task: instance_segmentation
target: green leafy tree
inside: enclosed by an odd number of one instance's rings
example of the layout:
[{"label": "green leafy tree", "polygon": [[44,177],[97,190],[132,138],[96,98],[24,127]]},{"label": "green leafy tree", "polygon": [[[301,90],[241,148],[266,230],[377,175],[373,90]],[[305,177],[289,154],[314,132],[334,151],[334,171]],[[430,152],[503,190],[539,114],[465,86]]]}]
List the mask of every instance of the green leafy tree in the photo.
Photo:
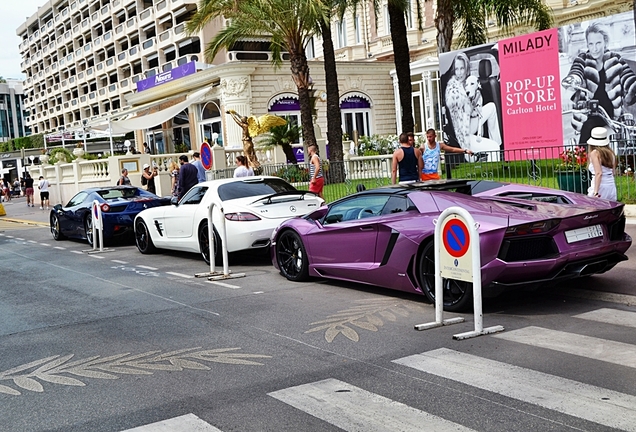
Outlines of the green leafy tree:
[{"label": "green leafy tree", "polygon": [[260,140],[260,144],[268,146],[281,146],[283,151],[284,152],[288,163],[297,164],[297,160],[293,149],[292,144],[299,142],[301,127],[290,121],[290,117],[286,117],[287,123],[284,125],[276,126],[272,127],[266,135]]},{"label": "green leafy tree", "polygon": [[437,5],[435,21],[437,32],[437,44],[439,53],[451,51],[454,33],[459,35],[457,39],[457,47],[463,47],[476,46],[487,42],[487,19],[493,19],[500,28],[505,32],[517,25],[529,25],[540,31],[552,27],[553,21],[551,9],[541,0],[435,0]]},{"label": "green leafy tree", "polygon": [[[401,109],[401,130],[407,132],[414,130],[414,121],[412,113],[412,91],[410,67],[410,53],[407,35],[406,18],[406,14],[410,7],[411,3],[407,0],[387,0],[387,6],[394,56],[393,56],[396,69],[396,75],[398,79],[398,91]],[[345,0],[354,14],[359,6],[364,7],[366,2],[362,0]],[[422,18],[423,12],[420,6],[420,0],[413,0],[416,2],[418,15],[418,23],[421,30],[422,28]],[[372,4],[376,18],[380,15],[381,0],[373,0]],[[377,27],[377,18],[375,22]]]},{"label": "green leafy tree", "polygon": [[[326,89],[327,100],[326,105],[327,133],[327,140],[329,143],[329,160],[332,162],[343,162],[342,137],[342,120],[339,102],[340,98],[337,69],[331,27],[331,18],[334,13],[342,19],[348,6],[348,0],[323,0],[327,6],[324,19],[319,21],[317,31],[322,35],[323,54],[324,60],[323,65],[325,73]],[[344,165],[337,164],[333,164],[332,175],[332,180],[336,182],[341,182],[345,181]]]},{"label": "green leafy tree", "polygon": [[304,143],[308,146],[316,143],[312,114],[310,91],[312,84],[310,80],[310,72],[305,53],[305,47],[310,38],[315,34],[317,23],[325,20],[327,9],[324,2],[317,0],[201,0],[198,10],[187,24],[187,31],[193,33],[202,30],[211,20],[223,16],[228,24],[215,35],[205,50],[206,58],[211,61],[222,48],[230,49],[238,42],[246,38],[269,35],[271,39],[270,44],[274,66],[280,67],[282,63],[281,53],[285,51],[289,53],[291,74],[298,91],[303,139]]}]

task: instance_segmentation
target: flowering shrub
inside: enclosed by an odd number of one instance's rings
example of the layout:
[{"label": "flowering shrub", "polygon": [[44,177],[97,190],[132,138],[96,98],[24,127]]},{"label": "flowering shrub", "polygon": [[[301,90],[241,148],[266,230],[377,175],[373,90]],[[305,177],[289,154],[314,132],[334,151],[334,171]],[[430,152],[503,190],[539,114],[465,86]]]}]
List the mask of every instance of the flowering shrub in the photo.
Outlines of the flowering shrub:
[{"label": "flowering shrub", "polygon": [[300,183],[309,181],[309,170],[303,167],[299,167],[296,165],[288,165],[283,167],[276,171],[273,175],[281,178],[291,183]]},{"label": "flowering shrub", "polygon": [[562,171],[575,171],[583,169],[586,169],[587,164],[588,160],[587,153],[585,147],[581,146],[567,149],[561,152],[559,156],[561,161],[557,168]]},{"label": "flowering shrub", "polygon": [[370,136],[363,136],[358,139],[358,155],[363,156],[383,155],[388,154],[392,154],[399,145],[398,138],[396,135],[381,136],[379,135],[374,135]]}]

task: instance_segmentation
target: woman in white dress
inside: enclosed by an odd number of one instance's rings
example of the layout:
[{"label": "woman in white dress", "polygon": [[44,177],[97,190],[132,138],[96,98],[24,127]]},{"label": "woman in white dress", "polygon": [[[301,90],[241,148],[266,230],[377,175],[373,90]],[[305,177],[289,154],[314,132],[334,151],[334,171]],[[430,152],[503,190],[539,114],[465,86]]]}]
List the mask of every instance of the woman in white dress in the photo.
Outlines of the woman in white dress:
[{"label": "woman in white dress", "polygon": [[617,194],[614,176],[614,172],[616,165],[616,157],[613,151],[609,147],[608,129],[602,127],[592,128],[591,137],[587,142],[589,146],[589,163],[588,168],[592,176],[591,185],[588,191],[588,196],[597,197],[615,201],[617,200]]}]

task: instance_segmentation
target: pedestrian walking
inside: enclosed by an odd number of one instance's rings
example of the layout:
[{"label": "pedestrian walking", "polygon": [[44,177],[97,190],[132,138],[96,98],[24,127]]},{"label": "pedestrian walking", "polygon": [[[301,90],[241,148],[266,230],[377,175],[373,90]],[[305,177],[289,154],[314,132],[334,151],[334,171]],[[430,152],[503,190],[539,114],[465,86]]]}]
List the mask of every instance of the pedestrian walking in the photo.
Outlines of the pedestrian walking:
[{"label": "pedestrian walking", "polygon": [[45,208],[49,210],[49,189],[48,189],[50,185],[48,181],[42,176],[40,176],[39,179],[38,187],[40,191],[40,199],[41,203],[40,208],[41,210]]},{"label": "pedestrian walking", "polygon": [[233,178],[241,177],[254,176],[254,172],[252,168],[248,166],[248,162],[246,157],[242,155],[236,156],[236,163],[237,167],[234,171]]},{"label": "pedestrian walking", "polygon": [[178,197],[179,175],[180,167],[178,163],[174,161],[171,161],[169,167],[169,171],[171,179],[171,186],[172,196]]},{"label": "pedestrian walking", "polygon": [[121,172],[122,174],[119,179],[117,185],[131,185],[131,182],[128,176],[128,171],[125,167]]},{"label": "pedestrian walking", "polygon": [[0,184],[2,189],[2,196],[4,201],[7,202],[11,200],[11,196],[10,187],[8,182],[5,178],[1,178]]},{"label": "pedestrian walking", "polygon": [[191,164],[197,168],[197,178],[199,183],[206,181],[206,171],[202,164],[202,162],[200,158],[200,153],[198,152],[194,152],[192,156],[193,156],[194,162]]},{"label": "pedestrian walking", "polygon": [[27,207],[34,207],[34,179],[32,178],[31,177],[29,173],[26,173],[24,182],[25,184],[25,192],[27,199]]},{"label": "pedestrian walking", "polygon": [[179,158],[180,168],[178,190],[178,199],[181,200],[186,193],[194,186],[199,183],[198,180],[198,172],[196,167],[192,164],[188,162],[188,157],[185,155],[181,155]]},{"label": "pedestrian walking", "polygon": [[313,144],[308,147],[308,151],[310,156],[310,180],[309,191],[317,194],[324,199],[323,194],[324,182],[324,178],[322,168],[321,160],[318,154],[318,148],[316,144]]},{"label": "pedestrian walking", "polygon": [[150,164],[143,164],[142,181],[142,186],[146,186],[146,190],[154,194],[156,194],[155,178],[158,174],[157,167],[153,167],[152,173],[150,170]]},{"label": "pedestrian walking", "polygon": [[392,184],[396,184],[398,176],[398,168],[399,170],[399,181],[401,184],[414,183],[420,179],[420,172],[422,172],[423,162],[420,150],[414,147],[414,136],[412,132],[405,132],[399,135],[400,147],[394,151],[392,159]]}]

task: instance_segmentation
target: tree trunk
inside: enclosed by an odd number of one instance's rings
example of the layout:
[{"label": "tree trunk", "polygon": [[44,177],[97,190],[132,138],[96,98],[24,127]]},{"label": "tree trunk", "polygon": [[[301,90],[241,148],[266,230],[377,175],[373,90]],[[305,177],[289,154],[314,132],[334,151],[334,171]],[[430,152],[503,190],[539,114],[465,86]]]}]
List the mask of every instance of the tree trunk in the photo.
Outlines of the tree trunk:
[{"label": "tree trunk", "polygon": [[438,53],[443,53],[451,51],[453,35],[454,16],[453,9],[452,0],[437,0],[437,14],[435,20],[435,24],[437,31],[437,37]]},{"label": "tree trunk", "polygon": [[315,131],[313,124],[313,115],[309,90],[309,69],[303,47],[300,47],[299,52],[290,52],[290,67],[293,79],[297,87],[301,114],[301,121],[303,140],[305,146],[316,145]]},{"label": "tree trunk", "polygon": [[[328,157],[330,162],[343,162],[342,135],[342,124],[341,113],[339,105],[339,91],[337,71],[331,30],[329,22],[320,22],[323,45],[324,65],[326,85],[327,101],[327,109],[326,113],[327,119],[327,140],[329,144],[329,153]],[[340,183],[345,181],[344,164],[338,163],[330,167],[330,178],[333,182]]]},{"label": "tree trunk", "polygon": [[287,160],[287,162],[296,165],[298,164],[295,154],[291,145],[287,143],[283,144],[281,144],[282,148]]},{"label": "tree trunk", "polygon": [[407,36],[407,32],[404,11],[395,5],[394,2],[388,1],[388,7],[394,55],[394,61],[396,68],[396,73],[398,80],[398,87],[401,110],[401,126],[402,132],[414,132],[414,121],[412,113],[412,88],[410,70],[410,55]]}]

